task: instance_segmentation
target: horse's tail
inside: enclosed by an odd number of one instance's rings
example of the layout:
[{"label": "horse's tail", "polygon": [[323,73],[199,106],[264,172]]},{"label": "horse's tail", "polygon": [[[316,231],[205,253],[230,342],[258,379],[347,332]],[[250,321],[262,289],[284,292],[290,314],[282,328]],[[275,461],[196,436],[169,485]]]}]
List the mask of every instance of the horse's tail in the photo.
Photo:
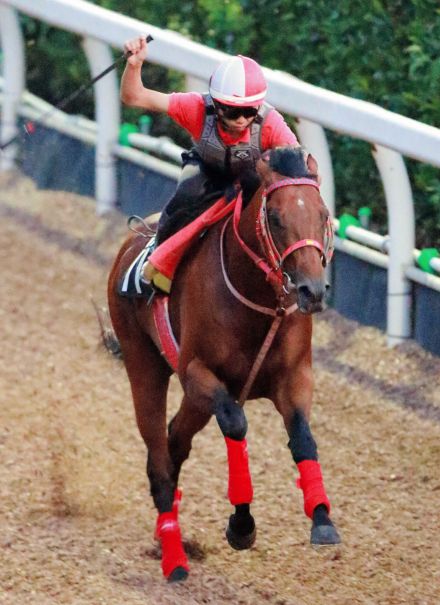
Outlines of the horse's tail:
[{"label": "horse's tail", "polygon": [[91,300],[93,306],[99,323],[101,339],[102,343],[106,349],[108,351],[114,356],[119,359],[122,359],[122,349],[112,326],[108,311],[105,307],[98,307],[98,306],[92,297]]}]

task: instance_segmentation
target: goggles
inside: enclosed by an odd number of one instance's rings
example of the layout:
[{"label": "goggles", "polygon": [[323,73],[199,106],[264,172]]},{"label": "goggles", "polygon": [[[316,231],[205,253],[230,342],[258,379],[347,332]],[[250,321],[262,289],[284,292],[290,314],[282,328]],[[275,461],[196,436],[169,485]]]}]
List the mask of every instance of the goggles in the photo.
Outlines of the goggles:
[{"label": "goggles", "polygon": [[226,105],[217,102],[216,105],[217,109],[222,111],[222,116],[226,119],[235,120],[242,116],[246,118],[256,117],[259,111],[259,107],[238,107]]}]

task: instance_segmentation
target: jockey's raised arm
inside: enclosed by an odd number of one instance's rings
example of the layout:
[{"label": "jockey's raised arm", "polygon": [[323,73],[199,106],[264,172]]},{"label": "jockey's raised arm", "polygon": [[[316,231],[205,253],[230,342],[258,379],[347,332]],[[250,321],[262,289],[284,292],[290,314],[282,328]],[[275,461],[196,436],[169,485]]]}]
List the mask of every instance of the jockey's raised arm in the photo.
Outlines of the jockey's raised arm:
[{"label": "jockey's raised arm", "polygon": [[[240,55],[230,57],[218,65],[210,78],[209,89],[205,94],[194,92],[175,92],[167,94],[145,87],[142,80],[142,65],[148,55],[146,36],[139,36],[126,42],[123,48],[128,56],[121,83],[121,99],[125,104],[153,112],[164,112],[191,135],[193,146],[189,151],[182,154],[182,172],[175,193],[161,213],[153,249],[202,214],[233,185],[245,171],[255,171],[256,164],[264,151],[288,145],[298,146],[297,138],[278,111],[266,102],[267,84],[262,70],[258,63],[251,58]],[[142,273],[146,282],[151,280],[157,269],[147,260]]]},{"label": "jockey's raised arm", "polygon": [[146,36],[138,36],[140,37],[127,41],[124,45],[124,51],[127,57],[127,63],[121,81],[120,96],[123,103],[130,106],[137,107],[150,111],[157,112],[167,112],[169,104],[169,95],[147,88],[143,85],[141,73],[143,63],[146,59],[148,51],[148,46],[146,40]]}]

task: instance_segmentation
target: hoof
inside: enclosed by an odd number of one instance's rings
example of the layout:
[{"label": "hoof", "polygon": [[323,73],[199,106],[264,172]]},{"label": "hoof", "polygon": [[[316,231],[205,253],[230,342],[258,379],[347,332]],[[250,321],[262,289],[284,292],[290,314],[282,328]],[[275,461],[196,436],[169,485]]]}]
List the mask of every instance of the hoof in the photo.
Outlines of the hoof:
[{"label": "hoof", "polygon": [[171,573],[166,580],[170,583],[177,582],[185,581],[189,574],[188,572],[184,567],[178,566]]},{"label": "hoof", "polygon": [[256,528],[250,533],[245,535],[241,535],[237,534],[231,530],[229,526],[226,530],[226,535],[229,545],[236,550],[242,550],[249,549],[254,543],[256,539]]},{"label": "hoof", "polygon": [[[256,527],[252,515],[248,514],[246,517],[246,523],[244,524],[242,519],[241,519],[235,514],[230,516],[228,526],[226,530],[226,537],[230,546],[236,550],[242,550],[249,549],[254,543],[256,539]],[[247,530],[247,533],[243,532]]]},{"label": "hoof", "polygon": [[336,529],[333,525],[318,525],[312,527],[311,534],[311,544],[316,546],[331,545],[340,544],[341,540],[339,535]]}]

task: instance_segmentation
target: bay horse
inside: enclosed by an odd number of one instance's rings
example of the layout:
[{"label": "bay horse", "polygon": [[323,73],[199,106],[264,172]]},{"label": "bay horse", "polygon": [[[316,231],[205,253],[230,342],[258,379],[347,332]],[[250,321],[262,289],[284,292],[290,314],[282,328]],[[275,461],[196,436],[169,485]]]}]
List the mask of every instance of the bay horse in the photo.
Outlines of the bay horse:
[{"label": "bay horse", "polygon": [[330,503],[325,491],[316,446],[309,424],[313,387],[311,342],[312,332],[312,314],[323,309],[326,289],[325,266],[331,254],[331,224],[328,211],[320,195],[316,160],[301,147],[285,147],[266,152],[257,163],[258,188],[244,188],[237,201],[233,217],[227,217],[210,228],[186,254],[176,272],[169,299],[169,321],[180,348],[177,371],[184,392],[180,409],[166,428],[167,391],[172,370],[160,352],[160,343],[151,308],[145,298],[123,298],[118,293],[118,284],[133,261],[145,245],[145,237],[130,234],[117,256],[110,274],[108,288],[109,310],[114,330],[119,341],[131,387],[138,427],[147,449],[147,472],[153,500],[158,512],[155,536],[161,543],[163,573],[170,582],[185,579],[189,569],[179,527],[178,508],[181,496],[178,483],[181,466],[189,455],[193,437],[215,416],[226,443],[229,469],[228,497],[235,510],[230,517],[226,533],[229,544],[236,549],[250,548],[255,541],[256,527],[250,511],[252,484],[249,471],[246,440],[247,422],[243,408],[245,400],[263,397],[270,399],[282,417],[289,437],[288,446],[299,471],[298,485],[303,491],[305,513],[312,519],[311,542],[318,545],[340,543],[340,538],[330,518]]}]

